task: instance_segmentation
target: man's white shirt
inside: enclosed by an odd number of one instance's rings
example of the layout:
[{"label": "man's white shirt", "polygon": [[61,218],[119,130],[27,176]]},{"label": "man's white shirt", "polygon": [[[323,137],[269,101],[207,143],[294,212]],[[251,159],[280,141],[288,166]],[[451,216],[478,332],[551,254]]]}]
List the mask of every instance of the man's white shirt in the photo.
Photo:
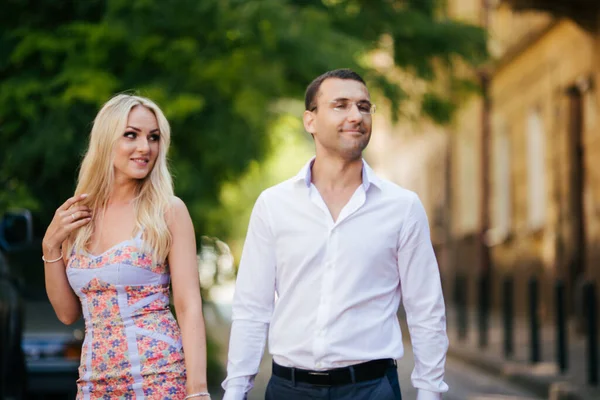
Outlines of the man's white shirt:
[{"label": "man's white shirt", "polygon": [[315,370],[326,370],[383,358],[400,359],[404,354],[401,329],[396,315],[401,300],[404,304],[414,353],[415,366],[410,379],[418,391],[417,400],[437,400],[449,388],[443,380],[445,359],[448,346],[444,303],[437,264],[431,243],[428,221],[423,206],[416,194],[377,177],[367,163],[363,162],[362,182],[344,208],[335,222],[317,189],[311,182],[312,159],[295,177],[266,190],[259,196],[252,213],[240,264],[234,296],[227,379],[222,383],[226,392],[224,400],[242,400],[251,388],[259,367],[268,333],[269,350],[275,362],[284,366]]}]

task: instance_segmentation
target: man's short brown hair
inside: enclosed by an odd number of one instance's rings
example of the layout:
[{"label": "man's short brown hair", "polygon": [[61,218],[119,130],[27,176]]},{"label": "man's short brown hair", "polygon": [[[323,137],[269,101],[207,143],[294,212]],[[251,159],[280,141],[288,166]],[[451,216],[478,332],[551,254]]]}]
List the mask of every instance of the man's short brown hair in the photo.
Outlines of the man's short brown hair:
[{"label": "man's short brown hair", "polygon": [[355,72],[349,69],[338,69],[329,71],[315,78],[308,86],[305,93],[305,110],[313,111],[316,107],[316,99],[321,85],[326,79],[333,78],[348,80],[352,80],[360,82],[366,86],[365,82],[361,76]]}]

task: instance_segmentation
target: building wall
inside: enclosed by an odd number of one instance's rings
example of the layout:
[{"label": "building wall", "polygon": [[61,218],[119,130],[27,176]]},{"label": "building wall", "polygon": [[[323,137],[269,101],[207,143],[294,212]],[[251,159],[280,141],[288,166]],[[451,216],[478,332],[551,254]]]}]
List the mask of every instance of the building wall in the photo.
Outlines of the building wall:
[{"label": "building wall", "polygon": [[[553,287],[557,278],[570,280],[569,302],[574,305],[580,288],[568,273],[576,252],[572,206],[572,174],[574,155],[569,146],[572,136],[572,118],[568,90],[576,87],[582,94],[583,131],[582,140],[584,180],[583,200],[587,250],[584,278],[597,280],[600,289],[600,163],[600,99],[597,88],[600,83],[600,32],[588,32],[571,20],[557,18],[543,12],[514,12],[500,1],[487,17],[493,61],[488,66],[491,78],[489,92],[491,103],[489,150],[490,226],[483,239],[491,251],[492,277],[492,305],[498,310],[502,303],[501,286],[504,277],[514,276],[517,314],[527,314],[527,286],[530,278],[535,277],[541,282],[541,316],[550,322],[553,317]],[[377,124],[368,154],[379,173],[420,194],[429,215],[433,240],[444,277],[444,288],[447,298],[454,298],[454,276],[461,274],[469,277],[467,292],[471,306],[477,305],[476,288],[480,274],[481,188],[483,100],[475,95],[461,106],[452,125],[444,130],[424,124],[393,125],[384,119]],[[485,22],[481,0],[449,0],[447,10],[449,17],[480,24]],[[458,65],[460,72],[475,77],[475,72]]]},{"label": "building wall", "polygon": [[[585,277],[600,281],[600,166],[596,160],[600,157],[599,106],[597,86],[600,81],[600,31],[594,34],[584,30],[573,21],[556,18],[544,12],[514,12],[500,1],[498,6],[490,11],[489,17],[490,51],[492,55],[490,96],[492,104],[489,171],[490,196],[489,200],[490,228],[484,239],[490,247],[493,270],[493,305],[500,308],[501,300],[500,286],[503,276],[515,277],[517,313],[526,313],[527,282],[533,276],[541,282],[542,307],[541,314],[548,319],[552,318],[553,284],[557,278],[564,278],[576,248],[573,239],[574,224],[570,212],[571,171],[574,161],[569,149],[571,115],[567,89],[577,87],[582,90],[584,175],[584,217],[587,237]],[[479,231],[481,226],[481,99],[473,98],[459,110],[452,131],[451,151],[453,158],[451,175],[452,231],[456,256],[452,268],[470,277],[469,297],[473,306],[477,298],[475,290],[479,273],[478,262]],[[451,17],[477,23],[485,22],[479,0],[449,1],[448,12]],[[573,303],[578,289],[575,282],[571,282],[570,296]]]},{"label": "building wall", "polygon": [[590,208],[589,212],[592,222],[590,225],[590,237],[593,242],[593,248],[597,249],[595,254],[591,254],[590,261],[595,268],[591,268],[593,277],[598,282],[600,282],[600,256],[597,252],[600,251],[600,166],[596,160],[600,160],[600,53],[600,10],[597,16],[597,25],[598,29],[595,35],[593,46],[593,67],[591,90],[587,93],[586,106],[586,127],[588,146],[587,152],[588,156],[587,160],[589,173],[588,174],[592,194],[588,202]]},{"label": "building wall", "polygon": [[[526,47],[506,61],[494,72],[491,88],[494,121],[492,134],[495,139],[505,133],[509,137],[511,203],[508,235],[496,242],[492,249],[495,270],[499,275],[511,273],[521,285],[516,304],[526,304],[525,283],[530,276],[536,276],[545,282],[541,292],[546,304],[552,304],[552,283],[567,266],[572,246],[568,215],[569,180],[568,169],[571,162],[567,144],[569,132],[569,106],[567,98],[567,89],[590,77],[593,70],[594,56],[594,38],[569,20],[561,20],[554,23]],[[598,217],[591,215],[588,205],[594,204],[593,188],[600,188],[594,178],[596,167],[588,156],[598,149],[594,139],[596,135],[589,120],[595,113],[585,113],[584,148],[587,175],[585,196],[588,243],[592,243],[597,230]],[[498,182],[497,174],[491,171],[491,186],[500,188],[503,182]],[[591,91],[584,94],[584,109],[590,107]],[[498,205],[499,197],[497,192],[491,199],[492,204]],[[541,312],[549,318],[553,312],[549,309]],[[562,240],[562,250],[558,248],[558,240]],[[541,165],[542,169],[536,173],[536,165]],[[496,163],[493,168],[503,168]]]}]

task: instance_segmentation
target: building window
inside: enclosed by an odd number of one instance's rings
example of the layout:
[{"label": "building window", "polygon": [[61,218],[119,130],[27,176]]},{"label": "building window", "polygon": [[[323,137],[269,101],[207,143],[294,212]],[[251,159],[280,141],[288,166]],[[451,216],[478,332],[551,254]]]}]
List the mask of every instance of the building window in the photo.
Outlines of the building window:
[{"label": "building window", "polygon": [[546,198],[545,150],[545,136],[542,119],[538,110],[534,110],[529,113],[527,124],[527,152],[528,192],[527,200],[528,202],[528,227],[533,230],[538,230],[544,227],[546,220],[546,213],[547,209]]},{"label": "building window", "polygon": [[479,158],[480,154],[476,135],[478,131],[474,130],[467,130],[457,138],[458,151],[456,155],[458,167],[457,186],[456,185],[458,195],[456,202],[459,210],[457,220],[457,234],[461,235],[465,235],[477,232],[479,227],[480,205],[480,169]]},{"label": "building window", "polygon": [[494,124],[492,158],[493,167],[492,197],[492,204],[493,210],[491,215],[492,229],[488,232],[487,239],[489,245],[495,245],[501,243],[508,237],[511,227],[511,197],[512,193],[511,188],[512,183],[511,172],[511,152],[509,131],[505,123],[502,121]]}]

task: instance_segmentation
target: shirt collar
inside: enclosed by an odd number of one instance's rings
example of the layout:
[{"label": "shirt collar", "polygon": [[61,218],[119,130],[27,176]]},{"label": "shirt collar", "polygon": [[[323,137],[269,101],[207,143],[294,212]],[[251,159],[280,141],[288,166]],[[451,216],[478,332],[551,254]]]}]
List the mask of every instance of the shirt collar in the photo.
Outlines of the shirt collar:
[{"label": "shirt collar", "polygon": [[[362,183],[365,193],[369,188],[372,183],[377,187],[380,187],[381,183],[381,180],[363,158]],[[306,186],[310,187],[312,179],[312,166],[315,160],[314,155],[302,168],[294,178],[294,181],[297,182],[303,181]]]}]

